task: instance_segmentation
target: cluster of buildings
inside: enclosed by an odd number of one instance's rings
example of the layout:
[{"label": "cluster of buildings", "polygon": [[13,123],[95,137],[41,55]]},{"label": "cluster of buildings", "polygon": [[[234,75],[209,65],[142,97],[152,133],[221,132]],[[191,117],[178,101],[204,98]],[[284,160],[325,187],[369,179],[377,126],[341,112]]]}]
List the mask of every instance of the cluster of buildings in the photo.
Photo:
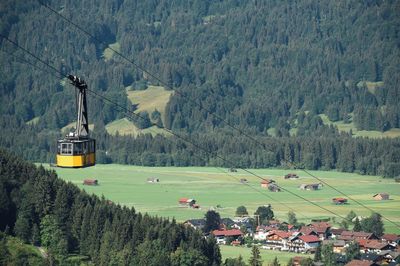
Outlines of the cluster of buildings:
[{"label": "cluster of buildings", "polygon": [[[362,264],[348,264],[351,265],[379,265],[384,264],[397,265],[395,262],[400,260],[400,235],[392,234],[385,234],[381,237],[377,237],[373,233],[349,231],[341,228],[337,229],[332,227],[328,222],[317,222],[303,226],[298,228],[285,222],[281,222],[273,220],[266,226],[262,225],[258,226],[255,231],[252,231],[250,222],[247,217],[233,219],[225,218],[221,220],[221,228],[210,233],[216,238],[218,244],[240,245],[244,244],[244,237],[252,237],[253,243],[257,243],[263,249],[275,250],[298,253],[314,253],[319,245],[323,245],[332,244],[334,253],[337,254],[338,263],[342,263],[346,262],[345,252],[350,243],[357,242],[360,248],[361,258],[358,263]],[[185,224],[201,230],[205,223],[205,219],[193,219],[185,222]]]}]

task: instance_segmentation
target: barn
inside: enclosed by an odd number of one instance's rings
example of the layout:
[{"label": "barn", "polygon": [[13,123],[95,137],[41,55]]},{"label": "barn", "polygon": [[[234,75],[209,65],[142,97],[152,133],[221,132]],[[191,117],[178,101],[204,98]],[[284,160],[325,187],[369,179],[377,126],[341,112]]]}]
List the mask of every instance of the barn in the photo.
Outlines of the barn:
[{"label": "barn", "polygon": [[339,205],[345,204],[347,203],[347,199],[345,198],[333,198],[332,201],[334,204]]},{"label": "barn", "polygon": [[83,184],[84,185],[89,185],[94,186],[98,185],[98,180],[96,179],[84,179]]},{"label": "barn", "polygon": [[373,198],[376,200],[389,200],[389,194],[387,193],[379,193],[374,195],[373,194]]}]

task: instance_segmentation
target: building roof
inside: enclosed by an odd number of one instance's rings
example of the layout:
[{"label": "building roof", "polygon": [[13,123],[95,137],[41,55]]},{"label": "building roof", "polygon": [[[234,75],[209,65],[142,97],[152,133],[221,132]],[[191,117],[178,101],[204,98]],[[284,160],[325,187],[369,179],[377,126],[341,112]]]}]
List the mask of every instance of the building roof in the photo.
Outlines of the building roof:
[{"label": "building roof", "polygon": [[320,242],[321,241],[317,236],[311,235],[303,235],[298,238],[300,239],[306,243]]},{"label": "building roof", "polygon": [[346,266],[370,266],[374,264],[372,261],[362,260],[353,260],[348,263],[344,265]]},{"label": "building roof", "polygon": [[319,223],[314,223],[309,226],[312,229],[316,232],[320,234],[321,233],[325,233],[330,229],[331,225],[329,223],[325,222],[317,222]]},{"label": "building roof", "polygon": [[395,242],[400,240],[400,235],[394,234],[384,234],[382,237],[382,239],[392,242]]},{"label": "building roof", "polygon": [[229,230],[215,230],[211,233],[215,236],[226,236],[224,237],[233,236],[240,236],[244,234],[239,230],[237,229],[231,229]]},{"label": "building roof", "polygon": [[274,180],[267,179],[263,179],[261,182],[261,184],[269,184],[275,182]]},{"label": "building roof", "polygon": [[384,196],[389,197],[389,194],[387,193],[378,193],[372,196],[375,197],[379,195],[383,197],[386,197]]},{"label": "building roof", "polygon": [[283,239],[288,238],[292,235],[290,232],[288,232],[280,230],[273,230],[275,231],[271,231],[269,235],[269,236],[276,235],[281,238]]},{"label": "building roof", "polygon": [[377,240],[375,240],[360,239],[356,241],[359,243],[360,247],[364,247],[370,249],[371,249],[381,250],[390,245],[386,242],[382,242]]},{"label": "building roof", "polygon": [[332,228],[331,227],[330,232],[335,235],[339,235],[342,234],[343,231],[346,231],[346,229],[342,228]]},{"label": "building roof", "polygon": [[347,243],[343,240],[323,240],[323,242],[324,246],[326,244],[333,244],[334,247],[344,247],[346,244]]},{"label": "building roof", "polygon": [[345,240],[365,239],[369,239],[374,238],[374,234],[372,233],[363,232],[347,231],[343,231],[340,236],[339,238]]},{"label": "building roof", "polygon": [[205,219],[191,219],[184,222],[186,223],[190,223],[192,225],[196,227],[200,227],[205,225]]}]

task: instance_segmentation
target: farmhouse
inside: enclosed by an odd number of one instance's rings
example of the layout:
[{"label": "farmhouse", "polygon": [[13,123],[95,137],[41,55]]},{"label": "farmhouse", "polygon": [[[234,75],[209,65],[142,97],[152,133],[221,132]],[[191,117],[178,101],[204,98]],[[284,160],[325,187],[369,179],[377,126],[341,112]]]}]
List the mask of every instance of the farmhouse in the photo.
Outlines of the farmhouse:
[{"label": "farmhouse", "polygon": [[391,245],[396,246],[400,245],[400,235],[394,234],[384,234],[382,237],[382,239],[386,241],[391,244]]},{"label": "farmhouse", "polygon": [[89,185],[93,186],[98,185],[98,180],[96,179],[85,179],[84,178],[83,185]]},{"label": "farmhouse", "polygon": [[185,206],[192,207],[196,202],[196,200],[187,198],[180,198],[178,202],[180,206]]},{"label": "farmhouse", "polygon": [[330,235],[330,230],[331,226],[329,223],[325,222],[321,222],[317,223],[314,223],[307,226],[301,228],[300,232],[304,233],[306,235],[311,235],[311,231],[312,232],[316,233],[316,237],[317,236],[322,240],[327,239]]},{"label": "farmhouse", "polygon": [[149,178],[147,178],[147,182],[150,183],[158,183],[160,181],[159,178],[151,177]]},{"label": "farmhouse", "polygon": [[319,246],[321,241],[317,236],[311,235],[295,235],[295,236],[289,239],[289,241],[288,245],[289,251],[300,252],[313,252]]},{"label": "farmhouse", "polygon": [[334,204],[339,205],[345,204],[347,203],[347,199],[345,198],[333,198],[332,201]]},{"label": "farmhouse", "polygon": [[363,232],[347,231],[343,231],[339,237],[337,238],[347,241],[352,241],[362,239],[369,239],[367,240],[377,239],[377,237],[372,233]]},{"label": "farmhouse", "polygon": [[386,242],[384,242],[377,240],[360,239],[356,241],[358,242],[360,247],[360,251],[364,253],[376,253],[380,254],[382,251],[387,250],[392,250],[395,248]]},{"label": "farmhouse", "polygon": [[218,244],[226,244],[229,237],[230,238],[234,241],[234,240],[238,240],[239,237],[243,236],[243,234],[240,230],[236,229],[233,229],[229,230],[214,230],[212,233],[215,237],[217,241]]},{"label": "farmhouse", "polygon": [[205,219],[191,219],[186,221],[185,220],[184,225],[189,226],[195,229],[202,229],[205,225],[205,221],[206,223]]},{"label": "farmhouse", "polygon": [[279,230],[275,230],[273,231],[272,231],[267,235],[265,243],[263,247],[264,249],[283,250],[288,250],[288,245],[287,247],[288,240],[291,235],[291,233],[284,231]]},{"label": "farmhouse", "polygon": [[300,185],[300,189],[305,190],[318,190],[322,188],[324,186],[320,183],[315,183],[317,184],[302,184]]},{"label": "farmhouse", "polygon": [[343,240],[323,240],[322,244],[325,245],[332,244],[333,248],[333,252],[336,253],[340,254],[345,252],[345,250],[346,242]]},{"label": "farmhouse", "polygon": [[379,194],[376,194],[372,197],[376,200],[389,200],[389,194],[387,193],[377,193]]},{"label": "farmhouse", "polygon": [[298,175],[293,173],[288,173],[290,174],[286,174],[284,177],[284,179],[297,179],[300,177]]}]

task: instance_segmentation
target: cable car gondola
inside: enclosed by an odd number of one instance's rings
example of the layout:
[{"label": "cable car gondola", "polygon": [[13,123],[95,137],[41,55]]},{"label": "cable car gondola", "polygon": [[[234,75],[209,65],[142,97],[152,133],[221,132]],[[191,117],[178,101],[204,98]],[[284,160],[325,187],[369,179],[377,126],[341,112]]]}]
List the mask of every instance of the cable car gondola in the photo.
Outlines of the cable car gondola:
[{"label": "cable car gondola", "polygon": [[58,167],[79,168],[91,166],[95,165],[95,139],[89,138],[89,128],[87,108],[86,95],[87,85],[84,80],[70,74],[67,79],[71,80],[71,84],[75,86],[78,94],[76,100],[77,110],[78,112],[77,117],[76,128],[74,132],[71,132],[62,139],[57,141],[57,149],[56,164]]}]

